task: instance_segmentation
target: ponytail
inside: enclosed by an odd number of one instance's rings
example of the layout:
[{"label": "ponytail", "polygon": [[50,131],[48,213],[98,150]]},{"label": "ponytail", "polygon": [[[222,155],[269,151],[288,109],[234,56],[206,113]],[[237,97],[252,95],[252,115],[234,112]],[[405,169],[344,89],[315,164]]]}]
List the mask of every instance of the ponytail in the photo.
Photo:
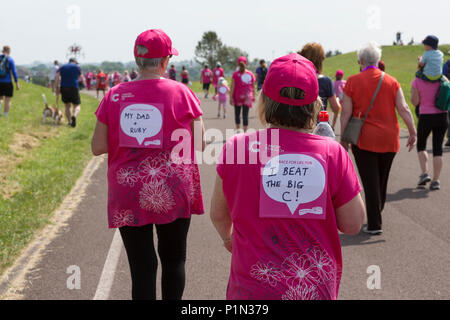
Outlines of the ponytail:
[{"label": "ponytail", "polygon": [[246,65],[245,63],[241,61],[240,63],[239,61],[239,70],[242,74],[243,73],[246,71]]}]

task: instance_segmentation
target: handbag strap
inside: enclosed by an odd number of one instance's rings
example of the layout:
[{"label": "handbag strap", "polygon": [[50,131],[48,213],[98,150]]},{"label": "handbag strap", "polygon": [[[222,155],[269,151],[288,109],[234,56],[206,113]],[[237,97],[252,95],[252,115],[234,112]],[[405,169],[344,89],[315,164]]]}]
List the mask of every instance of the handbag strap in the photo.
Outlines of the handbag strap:
[{"label": "handbag strap", "polygon": [[364,123],[368,116],[368,115],[374,104],[376,98],[380,90],[385,74],[385,72],[382,72],[382,74],[377,87],[374,95],[372,99],[369,107],[363,119],[363,121]]}]

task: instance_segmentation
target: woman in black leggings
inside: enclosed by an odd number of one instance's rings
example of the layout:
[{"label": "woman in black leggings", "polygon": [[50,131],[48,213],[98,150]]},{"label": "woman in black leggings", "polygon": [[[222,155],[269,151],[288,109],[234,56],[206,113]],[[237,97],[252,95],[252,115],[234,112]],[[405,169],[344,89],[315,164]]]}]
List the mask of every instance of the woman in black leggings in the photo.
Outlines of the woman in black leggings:
[{"label": "woman in black leggings", "polygon": [[[162,289],[162,300],[181,300],[185,285],[186,240],[190,224],[190,219],[179,219],[169,224],[161,225],[156,225],[156,230],[158,238],[158,252],[162,267],[162,277],[161,281]],[[132,278],[132,296],[133,300],[156,300],[156,277],[158,262],[153,240],[153,224],[142,227],[123,227],[119,229],[122,237],[129,261]]]},{"label": "woman in black leggings", "polygon": [[[435,98],[439,88],[439,83],[431,83],[418,78],[412,82],[411,97],[411,101],[413,105],[420,106],[419,111],[419,116],[417,132],[418,133],[417,148],[420,166],[422,173],[419,179],[418,188],[425,188],[430,181],[430,190],[440,190],[440,184],[439,178],[443,165],[443,144],[446,131],[448,127],[448,123],[447,112],[436,108],[435,103]],[[433,156],[433,178],[429,175],[428,158],[428,154],[426,148],[428,137],[432,132]]]},{"label": "woman in black leggings", "polygon": [[249,119],[249,110],[252,106],[255,99],[255,83],[256,79],[253,73],[246,68],[247,63],[247,59],[244,57],[239,57],[238,62],[239,70],[234,73],[232,77],[232,81],[230,91],[230,95],[231,97],[230,102],[235,108],[235,118],[236,130],[240,130],[241,120],[241,111],[242,109],[243,127],[245,133],[248,129]]}]

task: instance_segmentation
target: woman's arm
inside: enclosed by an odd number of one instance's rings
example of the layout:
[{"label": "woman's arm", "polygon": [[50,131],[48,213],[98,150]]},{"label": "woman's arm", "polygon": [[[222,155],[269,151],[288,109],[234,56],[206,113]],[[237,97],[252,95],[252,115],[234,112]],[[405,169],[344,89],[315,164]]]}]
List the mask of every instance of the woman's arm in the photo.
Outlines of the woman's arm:
[{"label": "woman's arm", "polygon": [[411,87],[411,97],[410,99],[412,104],[417,107],[418,106],[420,105],[420,97],[419,92],[416,87]]},{"label": "woman's arm", "polygon": [[96,156],[100,156],[100,155],[108,153],[108,126],[99,121],[97,121],[95,130],[92,138],[91,145],[92,153]]},{"label": "woman's arm", "polygon": [[230,104],[234,106],[234,100],[233,96],[234,98],[235,83],[233,77],[231,81],[230,96]]},{"label": "woman's arm", "polygon": [[334,116],[332,123],[332,127],[334,131],[334,129],[341,109],[342,108],[335,94],[328,99],[330,103],[331,108],[333,112]]},{"label": "woman's arm", "polygon": [[[194,145],[195,150],[203,152],[204,151],[206,147],[206,143],[204,138],[205,132],[204,124],[201,115],[200,117],[192,120],[191,125],[191,131],[193,135],[193,139]],[[196,135],[199,131],[201,134],[200,136],[196,136]]]},{"label": "woman's arm", "polygon": [[365,207],[364,203],[360,194],[359,194],[349,202],[336,210],[336,216],[337,226],[340,231],[346,234],[353,235],[359,233],[363,224],[366,213]]},{"label": "woman's arm", "polygon": [[[351,98],[349,97],[344,93],[343,100],[342,111],[340,123],[341,123],[341,138],[349,121],[352,115],[353,111],[353,103]],[[346,142],[341,141],[341,144],[347,151],[350,145]]]},{"label": "woman's arm", "polygon": [[407,127],[409,132],[409,136],[408,140],[407,145],[409,152],[413,149],[416,144],[417,137],[417,133],[413,116],[405,99],[402,89],[400,88],[397,93],[396,100],[396,105],[398,113],[405,123]]},{"label": "woman's arm", "polygon": [[229,210],[223,191],[223,186],[222,179],[217,175],[212,199],[211,203],[210,216],[212,222],[219,235],[223,241],[225,248],[230,252],[232,252],[232,221],[230,215]]}]

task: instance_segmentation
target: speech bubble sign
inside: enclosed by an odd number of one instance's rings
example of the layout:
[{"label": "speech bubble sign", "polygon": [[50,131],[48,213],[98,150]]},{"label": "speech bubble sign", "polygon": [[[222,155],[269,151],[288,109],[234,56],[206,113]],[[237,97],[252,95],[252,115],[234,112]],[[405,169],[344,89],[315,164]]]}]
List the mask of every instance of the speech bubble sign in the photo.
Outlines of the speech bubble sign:
[{"label": "speech bubble sign", "polygon": [[156,106],[145,104],[133,104],[124,108],[121,113],[120,122],[121,129],[124,134],[137,140],[139,146],[142,146],[145,139],[155,137],[161,131],[163,123],[163,117],[161,112]]},{"label": "speech bubble sign", "polygon": [[221,87],[220,86],[219,91],[221,94],[226,94],[228,90],[227,89],[226,87]]},{"label": "speech bubble sign", "polygon": [[242,75],[241,78],[242,82],[246,84],[252,83],[251,82],[252,78],[250,74],[246,73]]},{"label": "speech bubble sign", "polygon": [[[326,185],[326,176],[324,167],[318,160],[311,156],[303,154],[285,154],[273,158],[263,167],[262,178],[263,190],[269,198],[277,202],[284,203],[289,209],[291,215],[295,215],[294,214],[301,204],[307,204],[315,201],[324,193]],[[302,211],[298,213],[302,216]]]}]

